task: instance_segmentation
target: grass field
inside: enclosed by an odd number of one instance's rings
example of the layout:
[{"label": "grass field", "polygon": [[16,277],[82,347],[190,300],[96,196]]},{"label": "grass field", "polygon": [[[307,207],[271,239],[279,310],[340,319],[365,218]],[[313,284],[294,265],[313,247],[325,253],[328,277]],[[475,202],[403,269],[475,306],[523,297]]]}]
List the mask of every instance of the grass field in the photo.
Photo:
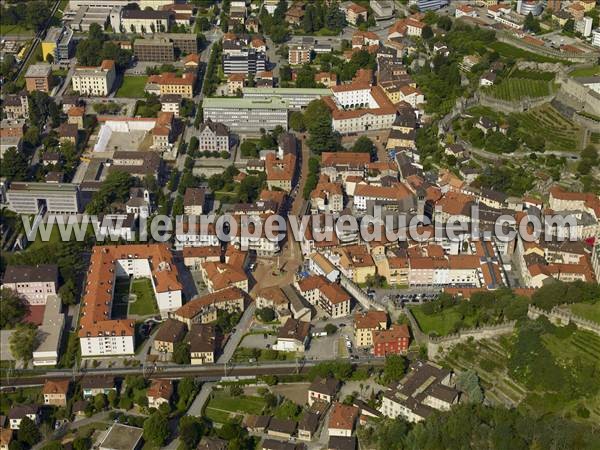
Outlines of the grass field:
[{"label": "grass field", "polygon": [[129,310],[128,314],[141,316],[157,314],[158,310],[157,302],[155,297],[150,279],[146,278],[132,280],[132,293],[136,295],[136,301],[129,303]]},{"label": "grass field", "polygon": [[144,88],[146,84],[148,76],[123,76],[123,82],[119,88],[116,93],[116,97],[123,98],[141,98],[145,95]]},{"label": "grass field", "polygon": [[214,391],[206,407],[205,412],[207,417],[216,422],[222,423],[228,420],[231,415],[250,414],[259,414],[264,410],[265,402],[261,397],[255,396],[245,396],[231,397],[227,391]]},{"label": "grass field", "polygon": [[535,62],[542,62],[540,63],[549,62],[559,62],[567,64],[571,64],[567,61],[562,60],[541,55],[521,49],[517,47],[498,41],[489,44],[491,49],[497,51],[500,55],[504,57],[518,59],[522,59]]},{"label": "grass field", "polygon": [[567,151],[575,151],[580,150],[581,143],[582,131],[580,127],[564,117],[555,109],[550,104],[546,104],[523,113],[515,114],[519,121],[521,130],[525,133],[532,135],[544,141],[546,150]]},{"label": "grass field", "polygon": [[12,35],[27,36],[33,36],[34,34],[33,30],[27,28],[21,25],[14,25],[0,24],[0,36]]},{"label": "grass field", "polygon": [[521,78],[509,78],[494,86],[484,89],[485,92],[499,99],[507,101],[512,101],[519,100],[526,97],[543,97],[551,94],[553,89],[551,83],[547,81]]},{"label": "grass field", "polygon": [[130,282],[128,278],[117,278],[115,283],[112,307],[112,311],[111,316],[116,319],[122,318],[126,318],[128,313],[128,306],[129,294]]},{"label": "grass field", "polygon": [[[421,329],[426,334],[433,332],[440,336],[444,336],[449,334],[453,331],[455,323],[462,317],[455,308],[447,308],[438,313],[430,315],[425,314],[420,306],[411,307],[411,310]],[[471,322],[469,317],[465,317],[464,321],[466,327],[470,327],[475,324]]]},{"label": "grass field", "polygon": [[572,77],[589,77],[597,75],[600,75],[600,65],[595,65],[595,66],[588,68],[583,68],[575,69],[568,74]]},{"label": "grass field", "polygon": [[570,305],[569,308],[574,314],[584,318],[595,322],[600,323],[600,301],[594,304],[584,303],[578,303]]}]

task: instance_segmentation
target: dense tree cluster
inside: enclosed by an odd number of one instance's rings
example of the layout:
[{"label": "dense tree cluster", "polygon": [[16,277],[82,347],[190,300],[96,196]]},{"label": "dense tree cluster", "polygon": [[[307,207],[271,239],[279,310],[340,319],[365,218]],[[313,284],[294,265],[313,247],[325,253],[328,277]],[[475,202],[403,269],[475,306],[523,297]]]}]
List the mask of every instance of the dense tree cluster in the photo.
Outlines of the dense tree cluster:
[{"label": "dense tree cluster", "polygon": [[447,412],[436,412],[425,421],[414,424],[409,424],[401,419],[386,419],[377,423],[373,426],[361,428],[359,432],[361,440],[379,450],[400,450],[441,449],[454,450],[470,448],[509,448],[513,450],[522,450],[560,448],[572,448],[589,449],[597,447],[600,442],[600,434],[593,427],[574,422],[564,418],[551,415],[536,417],[529,416],[516,409],[509,410],[501,407],[492,407],[475,404],[462,404]]},{"label": "dense tree cluster", "polygon": [[131,61],[132,55],[131,51],[122,49],[115,43],[108,41],[108,37],[104,33],[101,26],[95,23],[90,26],[87,39],[82,40],[77,46],[76,55],[79,64],[85,66],[99,66],[103,59],[114,60],[118,68],[122,69],[127,67]]},{"label": "dense tree cluster", "polygon": [[3,287],[0,291],[0,301],[2,306],[0,309],[0,329],[14,328],[27,314],[29,310],[28,303],[19,295],[14,291],[8,288]]},{"label": "dense tree cluster", "polygon": [[102,184],[100,188],[93,196],[90,202],[86,207],[86,212],[90,214],[97,214],[108,211],[112,203],[117,202],[122,202],[126,201],[129,195],[129,191],[134,183],[133,177],[129,173],[122,171],[116,170],[110,172]]},{"label": "dense tree cluster", "polygon": [[51,10],[49,6],[50,2],[46,1],[28,1],[2,7],[0,15],[0,24],[5,25],[19,25],[31,29],[35,31],[39,31],[51,16]]},{"label": "dense tree cluster", "polygon": [[337,1],[326,2],[320,1],[315,1],[314,3],[310,3],[306,6],[303,19],[301,25],[305,34],[309,34],[326,29],[333,34],[339,34],[346,24],[345,14],[341,11]]}]

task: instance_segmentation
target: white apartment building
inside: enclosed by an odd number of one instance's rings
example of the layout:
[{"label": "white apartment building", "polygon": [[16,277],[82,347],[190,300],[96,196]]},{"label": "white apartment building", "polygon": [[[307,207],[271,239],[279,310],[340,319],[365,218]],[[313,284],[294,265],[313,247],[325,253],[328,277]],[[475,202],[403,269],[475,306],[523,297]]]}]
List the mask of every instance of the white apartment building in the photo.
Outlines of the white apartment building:
[{"label": "white apartment building", "polygon": [[33,266],[7,266],[2,282],[2,287],[11,289],[24,298],[30,306],[45,305],[49,296],[56,295],[59,275],[58,266],[49,264]]},{"label": "white apartment building", "polygon": [[75,72],[72,77],[72,87],[74,91],[78,92],[82,95],[97,96],[107,96],[111,91],[116,78],[115,62],[111,60],[104,60],[99,67],[94,68],[86,67],[76,67]]}]

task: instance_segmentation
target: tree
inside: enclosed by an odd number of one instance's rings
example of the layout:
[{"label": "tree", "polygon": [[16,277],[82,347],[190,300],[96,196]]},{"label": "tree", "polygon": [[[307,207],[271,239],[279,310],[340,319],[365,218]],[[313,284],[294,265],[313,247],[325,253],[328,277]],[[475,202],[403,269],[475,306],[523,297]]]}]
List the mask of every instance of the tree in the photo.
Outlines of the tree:
[{"label": "tree", "polygon": [[109,173],[99,190],[93,195],[92,199],[86,208],[86,212],[90,214],[97,214],[103,212],[115,201],[124,201],[128,198],[130,189],[133,185],[133,179],[129,173],[120,170],[116,170]]},{"label": "tree", "polygon": [[291,81],[292,79],[292,70],[290,66],[288,65],[283,65],[280,69],[280,75],[281,81]]},{"label": "tree", "polygon": [[306,129],[304,122],[304,118],[303,114],[299,111],[294,111],[290,113],[289,121],[289,125],[292,130],[299,132],[304,132]]},{"label": "tree", "polygon": [[177,393],[180,400],[184,400],[186,402],[191,398],[194,393],[196,389],[196,385],[193,378],[189,377],[183,377],[179,382],[177,388]]},{"label": "tree", "polygon": [[524,21],[523,26],[524,30],[535,33],[538,33],[540,30],[540,25],[538,20],[534,18],[533,13],[529,12]]},{"label": "tree", "polygon": [[402,356],[398,355],[388,355],[385,360],[382,379],[386,383],[390,383],[395,381],[399,381],[404,375],[406,371],[407,367],[407,363],[406,359]]},{"label": "tree", "polygon": [[12,328],[22,321],[23,317],[27,315],[29,308],[28,303],[16,292],[8,288],[3,287],[0,291],[0,301],[2,306],[0,309],[0,329]]},{"label": "tree", "polygon": [[332,335],[336,333],[338,329],[338,327],[333,324],[329,323],[327,323],[324,328],[324,329],[327,334],[328,335]]},{"label": "tree", "polygon": [[256,317],[258,317],[261,321],[266,323],[271,322],[275,319],[275,312],[272,308],[266,307],[264,308],[260,308],[256,310]]},{"label": "tree", "polygon": [[331,113],[329,109],[322,100],[313,100],[307,107],[304,116],[306,127],[310,135],[307,142],[311,150],[318,154],[324,151],[336,151],[340,146],[340,138],[338,134],[333,132]]},{"label": "tree", "polygon": [[423,28],[421,36],[424,40],[428,40],[432,38],[434,35],[433,31],[430,25],[425,25]]},{"label": "tree", "polygon": [[144,422],[143,429],[143,435],[145,440],[159,447],[164,445],[170,434],[168,421],[166,417],[158,411],[156,411]]},{"label": "tree", "polygon": [[90,437],[85,437],[81,436],[76,438],[73,442],[73,450],[88,450],[91,448],[92,444]]},{"label": "tree", "polygon": [[16,149],[16,147],[11,147],[6,150],[3,156],[2,164],[0,166],[0,171],[1,175],[9,180],[16,181],[23,181],[27,178],[28,162],[24,152]]},{"label": "tree", "polygon": [[24,361],[26,362],[32,359],[32,354],[39,342],[36,329],[27,325],[19,325],[9,338],[9,342],[11,353],[15,359]]},{"label": "tree", "polygon": [[190,364],[191,361],[190,354],[189,344],[185,342],[179,342],[175,344],[173,354],[173,361],[177,364]]},{"label": "tree", "polygon": [[236,384],[232,384],[229,388],[229,393],[231,397],[239,397],[239,396],[243,395],[244,392],[242,387]]},{"label": "tree", "polygon": [[30,447],[39,442],[42,437],[38,427],[29,417],[25,417],[21,420],[17,434],[17,438],[20,442],[25,444]]},{"label": "tree", "polygon": [[479,382],[479,378],[476,372],[472,370],[467,370],[457,375],[456,383],[458,388],[467,394],[468,400],[471,403],[482,403],[484,399],[483,392]]},{"label": "tree", "polygon": [[452,21],[449,16],[444,15],[439,18],[437,22],[437,26],[441,29],[445,30],[446,31],[450,31],[450,30],[452,26]]},{"label": "tree", "polygon": [[181,442],[186,450],[191,450],[196,448],[200,440],[207,430],[207,426],[204,420],[193,416],[184,415],[179,421],[179,438]]},{"label": "tree", "polygon": [[101,411],[105,409],[107,405],[107,400],[106,396],[102,393],[98,393],[94,398],[94,407],[96,411]]},{"label": "tree", "polygon": [[312,88],[316,87],[316,83],[314,78],[316,73],[314,69],[307,63],[302,66],[297,72],[296,83],[296,87],[301,88]]},{"label": "tree", "polygon": [[369,153],[372,157],[376,156],[377,149],[372,141],[369,137],[365,136],[360,136],[355,142],[352,148],[353,152],[365,153]]},{"label": "tree", "polygon": [[42,450],[61,450],[64,448],[61,442],[59,441],[54,441],[56,440],[46,443],[42,448]]}]

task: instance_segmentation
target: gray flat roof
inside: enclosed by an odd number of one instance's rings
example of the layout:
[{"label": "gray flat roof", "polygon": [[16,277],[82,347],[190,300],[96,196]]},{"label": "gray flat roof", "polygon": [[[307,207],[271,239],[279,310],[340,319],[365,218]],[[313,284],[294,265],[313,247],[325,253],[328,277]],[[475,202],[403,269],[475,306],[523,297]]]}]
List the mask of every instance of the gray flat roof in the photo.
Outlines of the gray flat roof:
[{"label": "gray flat roof", "polygon": [[72,192],[77,191],[79,186],[77,184],[67,183],[58,183],[32,182],[29,183],[25,182],[13,182],[10,186],[10,190],[19,191],[42,192],[46,191],[61,192]]},{"label": "gray flat roof", "polygon": [[27,70],[25,77],[45,77],[51,74],[51,64],[32,64]]},{"label": "gray flat roof", "polygon": [[241,91],[245,94],[259,94],[267,96],[272,95],[309,95],[328,96],[332,93],[330,89],[324,88],[290,88],[248,87],[244,87]]},{"label": "gray flat roof", "polygon": [[261,109],[265,108],[270,109],[288,109],[288,102],[276,97],[272,97],[270,98],[266,97],[264,98],[205,98],[203,101],[203,108],[219,108],[242,109]]}]

